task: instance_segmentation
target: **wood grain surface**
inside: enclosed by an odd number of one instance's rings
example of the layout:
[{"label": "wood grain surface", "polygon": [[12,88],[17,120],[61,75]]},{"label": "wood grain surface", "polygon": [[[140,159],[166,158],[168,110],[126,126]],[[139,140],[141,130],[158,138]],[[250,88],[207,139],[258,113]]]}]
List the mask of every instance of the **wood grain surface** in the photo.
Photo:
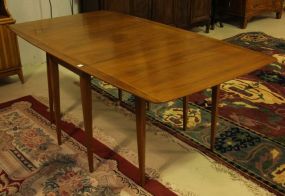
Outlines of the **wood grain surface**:
[{"label": "wood grain surface", "polygon": [[[24,39],[52,55],[81,71],[105,81],[146,100],[157,103],[173,100],[208,88],[255,70],[267,64],[274,62],[274,58],[266,55],[187,31],[139,18],[122,14],[105,11],[98,11],[90,13],[62,17],[12,25],[11,29]],[[84,65],[78,68],[79,64]]]}]

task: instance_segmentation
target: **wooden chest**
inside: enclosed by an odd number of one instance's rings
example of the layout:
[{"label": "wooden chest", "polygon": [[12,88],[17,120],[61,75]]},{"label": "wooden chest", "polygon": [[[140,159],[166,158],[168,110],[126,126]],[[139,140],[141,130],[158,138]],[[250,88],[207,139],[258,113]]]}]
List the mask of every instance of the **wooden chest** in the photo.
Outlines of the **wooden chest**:
[{"label": "wooden chest", "polygon": [[232,15],[240,17],[241,21],[240,25],[242,29],[243,28],[246,28],[248,22],[252,17],[257,16],[266,12],[275,12],[276,14],[276,18],[279,19],[281,18],[282,14],[283,0],[218,0],[218,11],[222,17],[225,15]]}]

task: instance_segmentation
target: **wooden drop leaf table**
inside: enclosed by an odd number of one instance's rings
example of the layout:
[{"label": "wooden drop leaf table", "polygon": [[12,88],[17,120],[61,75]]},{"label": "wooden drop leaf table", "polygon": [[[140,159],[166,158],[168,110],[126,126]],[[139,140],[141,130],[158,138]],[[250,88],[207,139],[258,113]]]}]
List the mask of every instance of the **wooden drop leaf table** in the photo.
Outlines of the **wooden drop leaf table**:
[{"label": "wooden drop leaf table", "polygon": [[92,137],[92,121],[91,76],[96,77],[136,96],[136,123],[140,176],[141,185],[145,184],[145,115],[146,101],[157,103],[167,102],[178,98],[185,97],[193,93],[209,88],[213,88],[213,106],[211,130],[211,149],[213,149],[217,115],[219,84],[255,70],[276,60],[272,57],[253,51],[200,35],[184,30],[139,18],[122,14],[105,11],[96,12],[36,21],[13,25],[9,27],[18,35],[27,41],[46,52],[47,56],[47,69],[49,92],[50,108],[54,116],[59,144],[61,144],[60,115],[59,72],[58,68],[59,64],[79,75],[83,110],[84,124],[86,135],[86,143],[90,172],[94,171],[91,141]]}]

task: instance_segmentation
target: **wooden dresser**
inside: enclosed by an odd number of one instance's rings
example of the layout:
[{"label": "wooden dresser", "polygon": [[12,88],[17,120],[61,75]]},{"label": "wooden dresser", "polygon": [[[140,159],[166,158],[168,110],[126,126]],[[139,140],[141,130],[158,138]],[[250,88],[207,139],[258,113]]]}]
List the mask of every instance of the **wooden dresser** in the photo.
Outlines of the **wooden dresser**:
[{"label": "wooden dresser", "polygon": [[9,24],[13,24],[16,22],[15,21],[11,16],[8,11],[6,7],[5,0],[0,0],[0,49],[1,47],[0,54],[0,77],[4,77],[16,74],[18,74],[19,77],[22,83],[24,83],[24,79],[22,71],[22,67],[21,64],[19,51],[17,38],[16,36],[8,27]]},{"label": "wooden dresser", "polygon": [[187,29],[199,25],[206,25],[206,31],[209,32],[209,28],[211,16],[210,17],[211,9],[211,0],[91,0],[81,0],[81,12],[93,11],[98,10],[106,10],[115,11],[136,16],[156,21],[162,23],[178,27]]},{"label": "wooden dresser", "polygon": [[275,18],[280,19],[282,15],[283,1],[284,0],[219,0],[217,1],[218,5],[218,12],[221,17],[223,17],[226,15],[231,15],[240,17],[241,21],[240,26],[242,28],[246,28],[248,22],[252,17],[260,15],[267,12],[275,12],[277,17]]}]

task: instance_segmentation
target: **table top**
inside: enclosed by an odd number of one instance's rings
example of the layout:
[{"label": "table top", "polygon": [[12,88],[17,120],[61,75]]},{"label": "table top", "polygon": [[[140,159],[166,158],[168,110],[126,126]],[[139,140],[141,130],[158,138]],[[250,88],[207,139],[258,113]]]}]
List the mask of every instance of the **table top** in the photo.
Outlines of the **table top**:
[{"label": "table top", "polygon": [[21,37],[37,47],[58,58],[77,69],[93,76],[140,97],[155,103],[170,101],[208,88],[250,72],[275,61],[274,58],[263,54],[184,30],[139,18],[118,13],[103,11],[75,15],[11,25],[11,29]]}]

